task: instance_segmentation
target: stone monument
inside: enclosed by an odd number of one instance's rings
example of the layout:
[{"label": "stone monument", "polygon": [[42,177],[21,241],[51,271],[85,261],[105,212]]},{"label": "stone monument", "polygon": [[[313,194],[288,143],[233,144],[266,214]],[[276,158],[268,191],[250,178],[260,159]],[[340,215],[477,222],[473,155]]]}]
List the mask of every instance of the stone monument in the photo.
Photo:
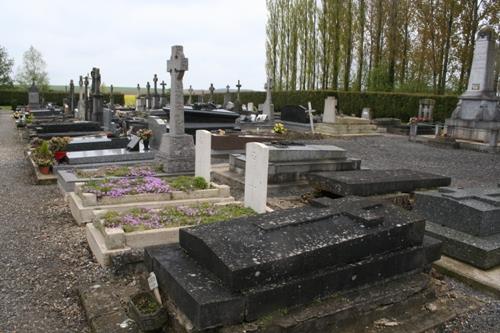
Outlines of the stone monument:
[{"label": "stone monument", "polygon": [[92,77],[92,84],[93,88],[92,95],[92,120],[97,122],[102,125],[103,119],[103,96],[100,91],[101,77],[99,68],[93,68],[92,73],[91,71]]},{"label": "stone monument", "polygon": [[146,108],[147,110],[151,109],[152,105],[151,100],[151,95],[150,90],[151,86],[149,82],[149,80],[146,85],[146,91],[147,89],[146,98]]},{"label": "stone monument", "polygon": [[72,79],[70,81],[70,87],[69,91],[70,97],[69,95],[70,110],[70,114],[73,118],[75,114],[74,112],[75,110],[74,95],[75,91],[74,90],[74,83]]},{"label": "stone monument", "polygon": [[167,99],[166,95],[165,90],[166,83],[162,80],[161,84],[160,84],[162,87],[162,92],[160,98],[160,107],[163,107],[167,105]]},{"label": "stone monument", "polygon": [[230,87],[228,84],[226,87],[226,92],[224,96],[223,108],[227,108],[228,104],[228,103],[232,102],[231,97],[230,91]]},{"label": "stone monument", "polygon": [[497,57],[496,34],[492,27],[487,26],[480,29],[477,35],[476,42],[467,91],[459,97],[459,101],[456,108],[453,112],[451,118],[446,120],[447,130],[448,135],[454,138],[459,139],[487,142],[492,146],[496,146],[498,141],[498,133],[500,129],[500,100],[496,95],[495,61]]},{"label": "stone monument", "polygon": [[85,106],[84,111],[84,120],[90,121],[89,120],[91,119],[91,115],[90,104],[88,87],[89,85],[89,81],[88,76],[85,76],[84,81],[84,102]]},{"label": "stone monument", "polygon": [[154,74],[153,83],[153,89],[152,104],[152,108],[155,109],[159,109],[160,107],[160,97],[158,93],[157,85],[158,79],[157,74]]},{"label": "stone monument", "polygon": [[163,135],[159,151],[156,155],[164,167],[165,172],[170,173],[186,173],[194,171],[195,157],[195,148],[192,135],[185,134],[184,121],[184,109],[183,78],[184,74],[188,69],[188,60],[184,55],[182,46],[172,46],[172,53],[171,57],[167,62],[167,71],[171,74],[170,107],[169,132]]},{"label": "stone monument", "polygon": [[113,89],[114,91],[113,85],[110,85],[110,109],[113,110],[115,109],[114,104],[114,94]]},{"label": "stone monument", "polygon": [[80,75],[79,82],[79,92],[78,109],[78,113],[77,118],[80,120],[85,120],[85,108],[84,89],[83,84],[84,84],[83,80],[83,76]]},{"label": "stone monument", "polygon": [[209,88],[210,94],[209,104],[210,103],[214,103],[214,93],[215,89],[213,85],[213,83],[211,83]]},{"label": "stone monument", "polygon": [[419,109],[417,119],[418,121],[431,122],[432,122],[433,118],[433,112],[435,104],[435,100],[431,99],[421,99],[419,102]]},{"label": "stone monument", "polygon": [[272,97],[271,92],[273,88],[273,83],[271,78],[268,78],[266,85],[265,83],[266,95],[266,99],[263,106],[263,114],[268,116],[267,117],[270,122],[274,122],[274,106],[272,103]]},{"label": "stone monument", "polygon": [[193,90],[191,84],[188,91],[189,92],[189,96],[187,104],[190,105],[194,104],[192,102],[192,98]]},{"label": "stone monument", "polygon": [[240,80],[239,79],[237,84],[236,85],[237,91],[236,102],[235,100],[233,111],[237,112],[241,112],[242,110],[242,105],[240,97],[240,91],[242,86],[240,82]]},{"label": "stone monument", "polygon": [[32,84],[28,92],[28,107],[33,110],[34,109],[40,109],[40,96],[39,91],[35,83],[35,82],[34,78]]}]

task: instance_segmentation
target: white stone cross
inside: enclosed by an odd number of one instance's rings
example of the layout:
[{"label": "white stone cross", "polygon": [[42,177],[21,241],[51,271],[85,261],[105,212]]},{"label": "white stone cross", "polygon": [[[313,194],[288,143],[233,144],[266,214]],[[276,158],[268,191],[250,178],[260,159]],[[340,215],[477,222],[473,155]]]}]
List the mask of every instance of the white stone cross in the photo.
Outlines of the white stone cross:
[{"label": "white stone cross", "polygon": [[312,107],[311,102],[308,102],[308,110],[304,111],[309,114],[310,125],[311,131],[313,134],[315,133],[313,117],[313,113],[317,111],[315,110],[313,110]]}]

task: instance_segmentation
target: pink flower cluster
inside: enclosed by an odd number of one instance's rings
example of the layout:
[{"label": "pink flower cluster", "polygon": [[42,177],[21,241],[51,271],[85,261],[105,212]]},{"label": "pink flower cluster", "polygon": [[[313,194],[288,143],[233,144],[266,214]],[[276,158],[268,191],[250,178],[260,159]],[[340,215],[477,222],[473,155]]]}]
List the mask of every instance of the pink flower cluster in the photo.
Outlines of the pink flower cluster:
[{"label": "pink flower cluster", "polygon": [[94,193],[99,197],[105,196],[114,197],[120,197],[126,195],[133,194],[156,193],[168,193],[173,192],[171,188],[162,178],[147,176],[142,178],[129,178],[107,179],[104,180],[95,185],[85,187],[86,192]]}]

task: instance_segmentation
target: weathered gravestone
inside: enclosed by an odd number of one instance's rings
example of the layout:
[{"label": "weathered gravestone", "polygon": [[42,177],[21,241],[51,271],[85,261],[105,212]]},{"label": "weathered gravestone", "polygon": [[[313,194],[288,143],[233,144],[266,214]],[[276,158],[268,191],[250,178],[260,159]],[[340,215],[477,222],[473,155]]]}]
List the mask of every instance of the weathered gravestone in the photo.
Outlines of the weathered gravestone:
[{"label": "weathered gravestone", "polygon": [[244,202],[246,207],[250,207],[258,213],[262,213],[266,212],[267,206],[267,195],[268,171],[266,167],[269,163],[269,147],[261,143],[254,142],[250,143],[247,143],[246,148],[245,185],[244,190]]},{"label": "weathered gravestone", "polygon": [[272,102],[272,95],[273,83],[271,78],[268,78],[268,79],[265,85],[266,93],[266,99],[263,105],[263,107],[262,114],[267,116],[267,121],[274,123],[274,106]]},{"label": "weathered gravestone", "polygon": [[492,146],[496,146],[498,141],[498,132],[500,129],[500,99],[496,94],[495,62],[498,57],[498,52],[496,44],[497,40],[497,36],[495,30],[491,27],[485,26],[478,32],[475,44],[474,52],[467,91],[460,96],[458,104],[450,119],[446,120],[447,129],[450,136],[457,139],[461,139],[481,141],[488,143]]},{"label": "weathered gravestone", "polygon": [[171,76],[171,84],[169,122],[169,133],[163,135],[159,151],[156,156],[163,163],[165,172],[170,173],[190,172],[194,171],[195,153],[195,149],[192,135],[185,134],[184,113],[183,77],[188,68],[188,60],[184,55],[182,46],[173,46],[171,58],[167,61],[167,69]]},{"label": "weathered gravestone", "polygon": [[422,271],[440,257],[440,243],[424,237],[425,221],[412,213],[395,206],[377,201],[345,198],[328,208],[302,208],[275,212],[179,230],[179,245],[147,248],[145,252],[146,266],[156,274],[160,288],[198,330],[252,321],[279,309],[283,310],[313,301],[340,291],[407,274],[415,274]]},{"label": "weathered gravestone", "polygon": [[85,98],[84,94],[84,90],[83,83],[84,85],[83,76],[80,76],[79,83],[79,94],[78,107],[78,111],[77,118],[80,120],[85,120],[86,108]]},{"label": "weathered gravestone", "polygon": [[337,105],[337,99],[333,96],[329,96],[325,99],[324,106],[323,119],[323,123],[335,123],[336,121]]},{"label": "weathered gravestone", "polygon": [[314,188],[340,196],[347,196],[351,195],[358,196],[368,196],[399,192],[412,192],[418,189],[424,189],[441,187],[450,185],[451,178],[433,174],[404,169],[388,170],[364,170],[351,171],[310,173],[305,176]]},{"label": "weathered gravestone", "polygon": [[39,91],[35,83],[35,80],[33,80],[32,84],[28,91],[28,107],[33,110],[40,109],[41,105],[40,104],[40,96]]},{"label": "weathered gravestone", "polygon": [[92,100],[92,120],[97,122],[103,125],[103,96],[100,91],[101,77],[99,68],[94,68],[91,72],[92,78],[92,86],[93,88],[91,96]]},{"label": "weathered gravestone", "polygon": [[156,116],[149,116],[148,119],[148,128],[153,131],[152,136],[152,137],[150,141],[150,144],[153,149],[157,149],[159,148],[161,144],[161,140],[164,134],[167,133],[167,122],[163,119],[160,118]]},{"label": "weathered gravestone", "polygon": [[443,253],[449,256],[471,264],[482,269],[489,269],[500,265],[500,189],[472,189],[468,190],[446,187],[436,191],[416,192],[416,211],[427,219],[426,232],[434,237],[443,241]]},{"label": "weathered gravestone", "polygon": [[157,85],[158,79],[157,74],[154,74],[153,83],[154,83],[153,87],[152,106],[153,109],[159,109],[160,107],[160,97],[158,93]]}]

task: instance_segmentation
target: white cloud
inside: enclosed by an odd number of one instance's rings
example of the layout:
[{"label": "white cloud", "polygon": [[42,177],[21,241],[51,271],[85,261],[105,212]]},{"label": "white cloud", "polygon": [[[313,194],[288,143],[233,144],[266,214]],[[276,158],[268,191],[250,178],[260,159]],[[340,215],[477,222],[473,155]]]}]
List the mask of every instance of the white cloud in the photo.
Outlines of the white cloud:
[{"label": "white cloud", "polygon": [[21,64],[22,54],[31,44],[43,54],[52,84],[67,84],[70,79],[78,80],[79,75],[90,72],[92,67],[100,67],[103,82],[117,86],[135,86],[139,83],[143,86],[157,73],[160,79],[170,83],[166,70],[166,61],[170,56],[170,46],[183,44],[185,54],[189,59],[189,70],[185,77],[185,85],[200,89],[207,89],[212,81],[218,89],[230,84],[233,88],[239,78],[244,88],[262,90],[265,79],[265,25],[267,17],[265,0],[163,0],[100,0],[73,1],[55,0],[30,0],[25,1],[3,1],[0,25],[2,36],[1,45],[6,47],[11,57],[15,57],[16,67]]}]

